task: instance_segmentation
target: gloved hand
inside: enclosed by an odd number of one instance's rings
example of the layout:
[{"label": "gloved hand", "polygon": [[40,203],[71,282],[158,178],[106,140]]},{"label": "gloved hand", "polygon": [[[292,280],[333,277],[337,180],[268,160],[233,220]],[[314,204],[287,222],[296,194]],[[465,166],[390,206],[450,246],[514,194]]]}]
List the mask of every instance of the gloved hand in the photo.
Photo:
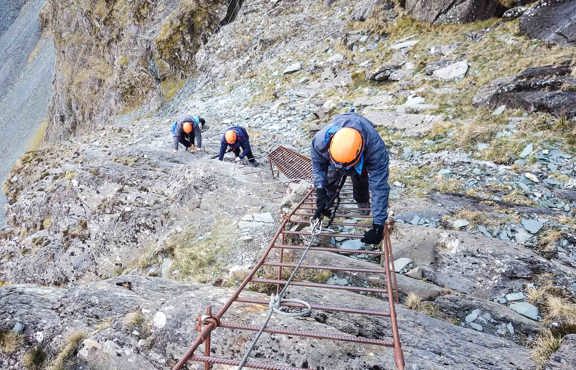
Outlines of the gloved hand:
[{"label": "gloved hand", "polygon": [[364,237],[360,241],[366,244],[378,244],[382,241],[383,237],[383,233],[384,227],[383,225],[373,224],[373,228],[365,232]]},{"label": "gloved hand", "polygon": [[236,156],[235,158],[235,162],[240,162],[241,160],[239,156]]},{"label": "gloved hand", "polygon": [[321,219],[324,214],[325,216],[327,209],[326,211],[327,204],[329,199],[325,188],[317,188],[316,191],[316,209],[314,214],[313,219]]}]

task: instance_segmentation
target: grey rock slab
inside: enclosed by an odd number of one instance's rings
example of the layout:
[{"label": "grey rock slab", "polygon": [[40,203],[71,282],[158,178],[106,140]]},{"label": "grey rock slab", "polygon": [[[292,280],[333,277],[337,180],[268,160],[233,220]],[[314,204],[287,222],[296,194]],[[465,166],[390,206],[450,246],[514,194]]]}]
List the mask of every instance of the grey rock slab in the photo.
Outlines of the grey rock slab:
[{"label": "grey rock slab", "polygon": [[529,232],[532,234],[536,234],[541,230],[545,223],[535,219],[530,219],[522,218],[521,221],[522,226]]},{"label": "grey rock slab", "polygon": [[345,249],[356,250],[360,250],[365,248],[365,244],[361,242],[362,241],[355,239],[351,239],[353,240],[346,240],[340,244],[339,248]]},{"label": "grey rock slab", "polygon": [[460,61],[449,65],[445,67],[438,69],[433,72],[433,76],[438,79],[446,81],[450,81],[457,80],[464,78],[469,68],[467,61],[463,60],[465,61]]},{"label": "grey rock slab", "polygon": [[532,143],[528,143],[530,144],[526,145],[522,151],[519,156],[522,158],[525,158],[529,156],[533,151],[533,145]]},{"label": "grey rock slab", "polygon": [[540,111],[549,113],[557,117],[566,117],[570,119],[576,115],[576,80],[570,76],[573,67],[565,64],[528,68],[517,75],[499,78],[480,88],[472,100],[474,106],[486,106],[494,108],[504,104],[511,109],[522,109],[529,112]]},{"label": "grey rock slab", "polygon": [[406,49],[411,48],[419,42],[419,40],[407,40],[409,41],[405,41],[397,43],[396,43],[390,46],[390,49],[395,50]]},{"label": "grey rock slab", "polygon": [[402,273],[410,269],[413,265],[413,261],[412,259],[403,257],[404,258],[399,258],[395,260],[394,261],[394,271],[398,273]]},{"label": "grey rock slab", "polygon": [[452,222],[452,226],[456,229],[460,229],[465,227],[469,225],[469,221],[465,219],[457,219]]},{"label": "grey rock slab", "polygon": [[477,21],[500,16],[506,10],[498,1],[484,0],[433,0],[405,0],[405,9],[410,16],[418,20],[436,24],[453,23],[464,23]]},{"label": "grey rock slab", "polygon": [[286,66],[283,72],[283,74],[291,74],[300,71],[302,68],[302,63],[298,62],[296,62]]},{"label": "grey rock slab", "polygon": [[465,318],[465,322],[468,323],[474,322],[478,317],[480,315],[481,311],[480,309],[474,309],[473,311],[468,314]]},{"label": "grey rock slab", "polygon": [[519,6],[506,10],[502,16],[502,18],[506,20],[510,20],[515,19],[523,15],[529,8],[524,6]]},{"label": "grey rock slab", "polygon": [[509,307],[516,312],[528,318],[533,320],[538,321],[540,320],[539,311],[537,307],[527,302],[515,302],[517,303],[512,303]]},{"label": "grey rock slab", "polygon": [[537,176],[531,173],[527,172],[523,174],[525,175],[524,176],[531,181],[535,183],[539,183],[540,182]]},{"label": "grey rock slab", "polygon": [[572,45],[576,44],[576,18],[572,15],[576,14],[576,3],[573,1],[550,0],[540,1],[533,7],[524,12],[520,19],[520,32],[525,34],[530,37],[562,45]]},{"label": "grey rock slab", "polygon": [[368,109],[363,112],[363,115],[375,125],[385,127],[391,129],[402,130],[406,136],[415,137],[424,135],[431,130],[435,123],[439,122],[444,118],[440,115],[416,114],[393,112],[372,109]]},{"label": "grey rock slab", "polygon": [[494,116],[500,116],[506,109],[506,105],[502,105],[498,107],[492,112],[493,117]]},{"label": "grey rock slab", "polygon": [[472,322],[468,324],[470,327],[477,331],[478,331],[482,332],[483,330],[483,329],[482,325]]},{"label": "grey rock slab", "polygon": [[507,294],[506,295],[505,297],[508,302],[520,301],[525,299],[526,298],[523,292],[516,292]]}]

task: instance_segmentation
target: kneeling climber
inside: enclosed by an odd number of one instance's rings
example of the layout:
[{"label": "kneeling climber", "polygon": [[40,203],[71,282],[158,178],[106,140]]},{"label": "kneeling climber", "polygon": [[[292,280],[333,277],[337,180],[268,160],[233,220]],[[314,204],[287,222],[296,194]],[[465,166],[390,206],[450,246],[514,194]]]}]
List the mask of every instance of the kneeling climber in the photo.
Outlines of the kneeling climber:
[{"label": "kneeling climber", "polygon": [[[196,116],[186,116],[172,124],[171,129],[174,145],[174,152],[177,152],[179,144],[182,144],[188,151],[193,152],[202,147],[202,139],[201,132],[205,122],[203,118]],[[194,144],[196,141],[196,147]]]},{"label": "kneeling climber", "polygon": [[388,198],[389,194],[388,175],[389,158],[387,149],[382,139],[369,120],[356,113],[347,113],[336,116],[330,124],[318,132],[313,139],[311,151],[314,184],[316,191],[316,207],[314,218],[320,219],[324,216],[331,216],[330,210],[347,175],[351,177],[353,186],[353,196],[359,208],[371,208],[373,219],[373,228],[367,231],[361,241],[367,244],[379,244],[383,237],[384,224],[387,218]]},{"label": "kneeling climber", "polygon": [[[219,160],[222,161],[224,156],[227,151],[227,148],[235,154],[235,161],[241,161],[246,157],[252,165],[256,165],[255,159],[250,147],[249,136],[247,132],[243,127],[237,126],[232,126],[222,136],[219,156]],[[242,149],[242,153],[240,153],[240,149]]]}]

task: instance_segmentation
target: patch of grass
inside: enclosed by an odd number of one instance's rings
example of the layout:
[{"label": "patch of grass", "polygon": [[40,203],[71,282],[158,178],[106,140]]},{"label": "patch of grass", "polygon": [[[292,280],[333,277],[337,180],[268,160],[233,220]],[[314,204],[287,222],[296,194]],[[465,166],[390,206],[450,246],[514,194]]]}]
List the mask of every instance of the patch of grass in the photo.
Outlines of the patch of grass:
[{"label": "patch of grass", "polygon": [[390,172],[390,182],[398,181],[405,185],[408,188],[418,194],[426,194],[431,188],[430,176],[431,168],[428,166],[424,165],[419,167],[415,166],[411,166],[404,168],[391,167]]},{"label": "patch of grass", "polygon": [[421,307],[422,303],[421,299],[419,296],[412,292],[410,292],[407,296],[404,303],[405,306],[412,310],[419,311]]},{"label": "patch of grass", "polygon": [[502,139],[493,141],[490,147],[486,150],[482,152],[480,157],[485,160],[488,160],[500,164],[512,164],[517,158],[518,153],[521,151],[524,145],[523,143],[518,141],[513,138],[502,138]]},{"label": "patch of grass", "polygon": [[40,124],[39,128],[38,128],[29,142],[28,146],[28,150],[31,151],[38,150],[41,146],[41,145],[44,140],[48,126],[48,120],[43,120]]},{"label": "patch of grass", "polygon": [[23,339],[21,335],[18,334],[11,331],[0,331],[0,353],[10,354],[16,351],[22,342]]},{"label": "patch of grass", "polygon": [[86,338],[86,333],[79,331],[77,331],[68,336],[66,343],[62,349],[55,358],[50,365],[48,369],[51,370],[62,370],[66,369],[66,364],[69,359],[77,352],[80,342]]},{"label": "patch of grass", "polygon": [[540,237],[538,241],[538,246],[541,251],[546,254],[554,253],[556,249],[556,242],[562,238],[562,231],[555,229],[549,229],[544,232]]},{"label": "patch of grass", "polygon": [[488,220],[486,214],[482,212],[477,211],[468,209],[463,209],[459,211],[453,216],[456,218],[460,218],[468,220],[470,224],[470,226],[476,226],[480,224],[487,224]]},{"label": "patch of grass", "polygon": [[543,369],[546,363],[552,354],[557,351],[560,346],[562,339],[559,335],[554,335],[549,329],[546,329],[537,337],[532,346],[531,356],[538,366],[539,369]]},{"label": "patch of grass", "polygon": [[162,95],[166,100],[170,100],[175,96],[178,91],[180,91],[185,84],[186,80],[184,79],[172,78],[168,78],[162,81],[160,86],[161,88]]},{"label": "patch of grass", "polygon": [[40,346],[35,346],[24,354],[22,361],[22,363],[27,370],[38,370],[42,369],[47,356],[46,354]]},{"label": "patch of grass", "polygon": [[228,220],[219,220],[210,233],[199,239],[191,230],[186,231],[168,241],[167,242],[166,250],[172,251],[174,263],[171,269],[180,272],[177,276],[180,279],[197,281],[204,283],[211,281],[218,277],[223,272],[223,267],[222,262],[218,260],[218,256],[223,256],[232,246],[230,235],[235,235],[236,231],[236,225]]},{"label": "patch of grass", "polygon": [[502,199],[505,202],[511,204],[525,206],[531,206],[535,205],[535,202],[531,199],[526,196],[523,192],[517,189],[516,189],[503,196]]},{"label": "patch of grass", "polygon": [[547,296],[545,308],[546,306],[545,321],[554,322],[559,326],[559,330],[565,333],[572,333],[576,332],[576,304],[570,303],[567,299],[556,296]]}]

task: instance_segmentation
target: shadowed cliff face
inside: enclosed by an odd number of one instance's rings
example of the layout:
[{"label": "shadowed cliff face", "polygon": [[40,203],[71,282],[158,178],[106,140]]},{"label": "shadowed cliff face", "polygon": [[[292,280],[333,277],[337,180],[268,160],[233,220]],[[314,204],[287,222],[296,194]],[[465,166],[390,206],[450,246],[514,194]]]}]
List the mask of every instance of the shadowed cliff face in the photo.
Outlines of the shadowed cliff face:
[{"label": "shadowed cliff face", "polygon": [[201,43],[218,25],[220,19],[218,14],[225,11],[223,0],[157,1],[144,0],[130,1],[122,0],[68,1],[50,1],[44,15],[54,34],[57,57],[57,73],[55,81],[55,95],[51,105],[48,139],[58,139],[74,133],[80,128],[94,127],[108,121],[112,114],[131,111],[144,105],[157,105],[174,94],[195,69],[194,56]]},{"label": "shadowed cliff face", "polygon": [[[3,2],[0,6],[0,71],[0,138],[0,182],[4,182],[6,176],[15,162],[29,147],[31,139],[35,136],[41,122],[47,118],[48,105],[52,95],[52,81],[53,77],[55,53],[52,41],[50,37],[42,35],[39,15],[45,0],[11,1]],[[4,207],[5,201],[4,194],[0,190],[0,227],[4,222]]]}]

